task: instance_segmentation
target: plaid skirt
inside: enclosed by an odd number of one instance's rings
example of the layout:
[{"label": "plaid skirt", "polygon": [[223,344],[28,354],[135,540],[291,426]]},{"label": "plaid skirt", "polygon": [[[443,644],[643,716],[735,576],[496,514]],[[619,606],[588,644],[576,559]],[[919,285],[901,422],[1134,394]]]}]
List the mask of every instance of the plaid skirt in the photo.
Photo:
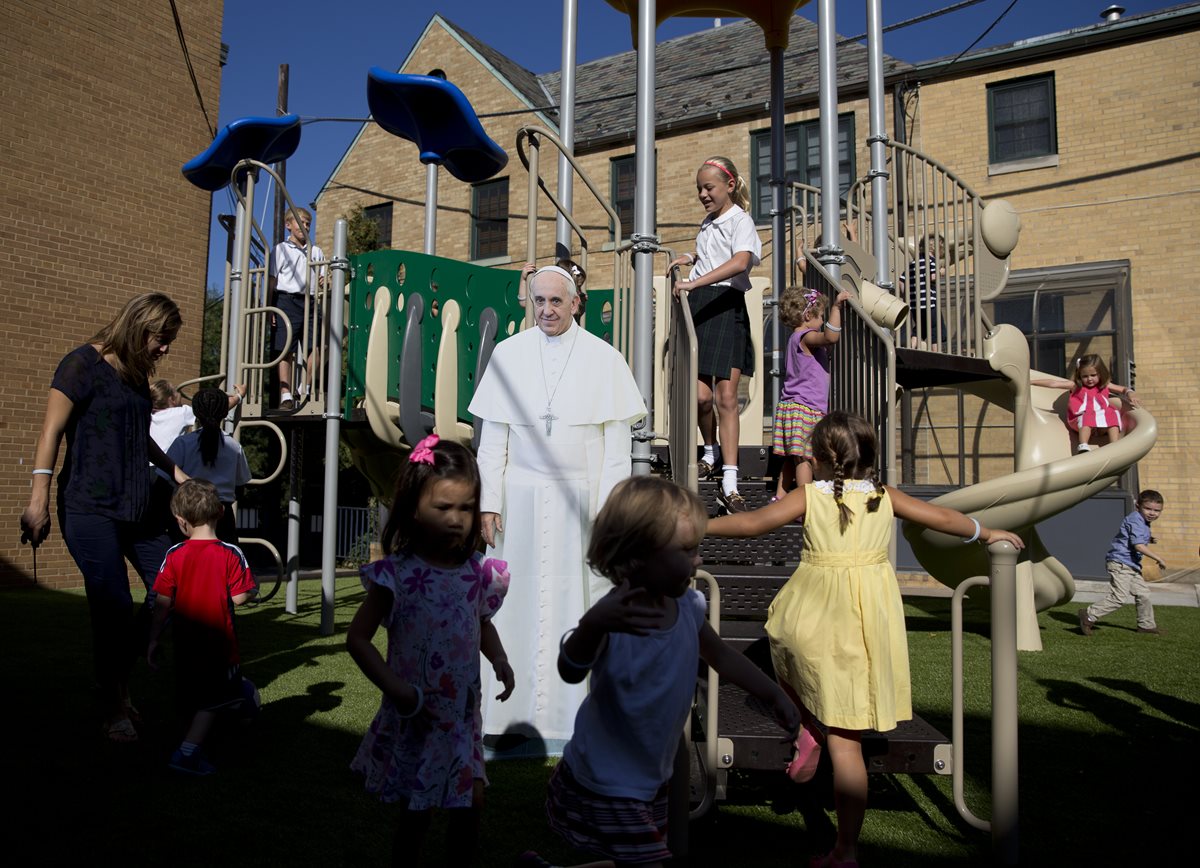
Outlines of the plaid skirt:
[{"label": "plaid skirt", "polygon": [[688,299],[698,343],[698,374],[729,380],[732,368],[737,368],[746,376],[753,375],[755,368],[755,354],[750,334],[749,320],[744,293],[727,287],[704,286],[688,292]]},{"label": "plaid skirt", "polygon": [[811,446],[811,437],[813,429],[825,414],[795,402],[781,400],[776,407],[774,421],[772,450],[774,454],[797,456],[809,459],[813,458]]},{"label": "plaid skirt", "polygon": [[668,804],[666,783],[658,790],[652,802],[603,795],[590,791],[575,779],[565,761],[559,761],[549,782],[546,809],[549,825],[565,840],[578,849],[599,854],[620,863],[633,864],[665,861],[672,857],[666,843]]}]

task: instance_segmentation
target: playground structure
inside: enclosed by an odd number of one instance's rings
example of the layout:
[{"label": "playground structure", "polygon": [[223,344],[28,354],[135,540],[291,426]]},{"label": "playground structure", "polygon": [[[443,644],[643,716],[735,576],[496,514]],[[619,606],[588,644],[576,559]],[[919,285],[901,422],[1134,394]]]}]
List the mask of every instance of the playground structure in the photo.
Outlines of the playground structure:
[{"label": "playground structure", "polygon": [[[637,191],[633,235],[616,246],[610,289],[590,289],[586,328],[609,339],[629,360],[652,415],[635,430],[634,472],[650,473],[656,445],[677,481],[696,489],[695,345],[687,306],[672,303],[662,264],[671,256],[655,236],[653,85],[655,23],[668,16],[726,14],[753,18],[763,29],[771,59],[773,248],[771,278],[756,278],[749,300],[756,346],[771,346],[770,395],[779,394],[781,328],[774,310],[777,288],[800,280],[831,295],[844,287],[852,292],[832,373],[831,406],[858,413],[872,422],[880,439],[883,478],[898,483],[898,390],[951,385],[1013,412],[1015,473],[955,491],[935,501],[973,514],[989,526],[1019,531],[1029,544],[1024,555],[962,547],[960,540],[906,527],[914,552],[933,576],[961,590],[992,581],[995,712],[993,836],[1000,851],[1015,851],[1016,807],[1015,653],[1039,647],[1035,611],[1071,599],[1074,582],[1038,539],[1034,525],[1105,488],[1153,447],[1157,426],[1144,409],[1126,414],[1133,431],[1116,444],[1076,457],[1061,421],[1063,393],[1030,386],[1029,350],[1021,333],[990,321],[983,306],[1003,291],[1020,226],[1003,201],[985,203],[947,168],[884,133],[880,1],[868,2],[871,172],[846,197],[844,217],[858,241],[844,239],[835,161],[823,159],[821,189],[783,182],[782,63],[788,20],[803,3],[609,0],[630,14],[638,49]],[[273,412],[267,387],[269,320],[265,267],[253,260],[251,239],[267,237],[253,221],[254,178],[299,146],[298,119],[247,119],[230,125],[184,174],[208,190],[232,181],[239,208],[227,285],[222,354],[226,384],[247,381],[251,389],[240,421],[274,430],[286,456],[289,437],[282,428],[323,420],[326,425],[326,473],[336,472],[341,419],[365,423],[377,441],[399,451],[432,431],[467,443],[475,434],[466,406],[495,344],[528,323],[518,272],[483,268],[433,256],[439,165],[461,180],[488,178],[508,159],[481,129],[461,91],[433,76],[402,76],[371,69],[367,88],[375,120],[387,131],[417,143],[428,173],[424,254],[393,250],[346,258],[344,221],[339,221],[330,261],[310,261],[317,279],[305,325],[320,319],[308,398],[291,414]],[[790,528],[739,551],[706,548],[714,625],[748,648],[761,638],[761,614],[785,573],[756,565],[796,562],[800,533]],[[546,195],[558,218],[556,241],[586,267],[590,239],[572,217],[573,178],[578,178],[616,220],[616,213],[572,157],[571,108],[564,104],[560,134],[539,127],[522,128],[515,145],[528,174],[531,204]],[[763,749],[757,733],[729,732],[721,712],[739,701],[711,678],[703,697],[700,814],[719,796],[730,768],[779,768],[778,753]],[[820,0],[821,152],[835,152],[837,103],[833,2]],[[942,265],[938,282],[944,323],[907,311],[905,277],[910,264],[931,247]],[[961,742],[956,736],[953,754],[935,746],[917,761],[902,751],[873,769],[961,773]],[[327,475],[322,573],[324,601],[332,619],[336,478]],[[771,406],[759,377],[743,410],[743,448],[760,449]],[[551,193],[540,173],[540,147],[547,144],[559,150],[559,187]],[[288,560],[293,565],[299,512],[289,526]],[[537,251],[537,219],[529,219],[528,251]],[[425,114],[458,119],[430,131]],[[965,818],[986,829],[962,803],[956,782],[956,800]],[[346,389],[340,383],[342,343],[347,349]],[[563,100],[568,104],[573,90],[564,67]],[[574,2],[563,24],[574,36]],[[294,570],[287,604],[295,606]]]}]

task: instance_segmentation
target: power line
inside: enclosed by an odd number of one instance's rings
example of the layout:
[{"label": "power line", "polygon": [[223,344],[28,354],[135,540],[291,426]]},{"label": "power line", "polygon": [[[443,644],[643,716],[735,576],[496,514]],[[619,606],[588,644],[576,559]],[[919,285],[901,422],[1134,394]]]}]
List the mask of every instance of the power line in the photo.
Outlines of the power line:
[{"label": "power line", "polygon": [[953,65],[988,35],[1013,8],[1019,0],[1012,0],[1003,12],[969,45],[958,54],[946,67],[939,71],[939,75],[945,75]]},{"label": "power line", "polygon": [[208,115],[187,46],[186,40],[175,0],[169,0],[174,19],[175,27],[182,52],[198,103],[208,129],[211,138],[215,139],[216,133]]},{"label": "power line", "polygon": [[[962,1],[883,27],[882,32],[886,33],[941,17],[981,3],[986,0],[960,0]],[[725,66],[655,85],[656,91],[741,70],[762,67],[761,61],[753,61],[734,66]],[[476,115],[481,119],[513,116],[543,112],[554,112],[559,109],[559,105],[545,105],[499,112],[483,113]],[[576,101],[576,107],[593,105],[636,97],[636,91],[627,91],[622,93]],[[309,117],[301,119],[303,124],[318,122],[354,122],[361,123],[372,122],[371,118],[328,117]],[[853,37],[839,39],[838,46],[856,42],[868,36],[864,33]],[[789,55],[794,56],[806,52],[785,52],[785,58]],[[987,31],[979,37],[986,36]]]}]

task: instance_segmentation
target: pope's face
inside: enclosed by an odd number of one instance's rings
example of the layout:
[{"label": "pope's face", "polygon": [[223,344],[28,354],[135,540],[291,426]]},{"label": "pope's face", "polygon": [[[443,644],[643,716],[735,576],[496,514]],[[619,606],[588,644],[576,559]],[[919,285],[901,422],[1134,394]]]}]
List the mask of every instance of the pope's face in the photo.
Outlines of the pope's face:
[{"label": "pope's face", "polygon": [[579,303],[577,295],[571,295],[566,286],[564,279],[553,273],[538,276],[532,287],[532,294],[536,324],[548,336],[562,335],[570,326]]}]

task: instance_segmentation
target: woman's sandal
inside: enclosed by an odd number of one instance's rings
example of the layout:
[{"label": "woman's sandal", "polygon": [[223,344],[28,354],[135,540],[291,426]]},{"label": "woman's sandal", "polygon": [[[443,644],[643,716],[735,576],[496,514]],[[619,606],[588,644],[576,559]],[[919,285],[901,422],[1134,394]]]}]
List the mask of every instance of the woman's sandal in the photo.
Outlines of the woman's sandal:
[{"label": "woman's sandal", "polygon": [[122,718],[103,725],[102,730],[109,742],[124,744],[137,743],[139,737],[132,721],[127,718]]},{"label": "woman's sandal", "polygon": [[807,727],[802,727],[800,732],[793,744],[796,752],[786,769],[787,776],[796,783],[806,783],[814,777],[819,762],[821,751],[821,745],[814,737]]}]

